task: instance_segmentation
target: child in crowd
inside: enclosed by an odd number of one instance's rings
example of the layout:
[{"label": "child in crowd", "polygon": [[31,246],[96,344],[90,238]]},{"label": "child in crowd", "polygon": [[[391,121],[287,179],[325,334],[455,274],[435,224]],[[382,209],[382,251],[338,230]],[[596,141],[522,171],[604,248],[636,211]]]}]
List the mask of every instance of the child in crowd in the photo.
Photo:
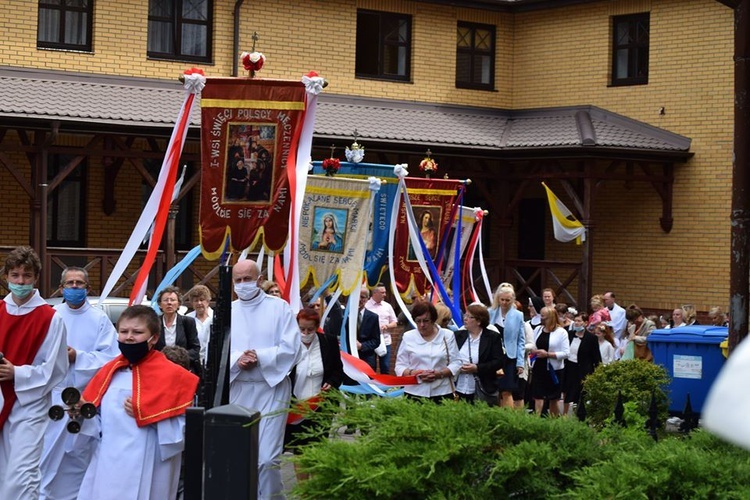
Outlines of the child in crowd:
[{"label": "child in crowd", "polygon": [[163,499],[176,498],[184,439],[185,410],[192,402],[198,383],[198,377],[167,359],[163,353],[153,349],[160,334],[160,320],[151,307],[138,305],[129,307],[122,313],[117,325],[118,339],[121,355],[105,365],[94,377],[83,393],[83,399],[98,407],[101,415],[101,440],[83,480],[79,495],[81,499],[117,500],[146,498]]}]

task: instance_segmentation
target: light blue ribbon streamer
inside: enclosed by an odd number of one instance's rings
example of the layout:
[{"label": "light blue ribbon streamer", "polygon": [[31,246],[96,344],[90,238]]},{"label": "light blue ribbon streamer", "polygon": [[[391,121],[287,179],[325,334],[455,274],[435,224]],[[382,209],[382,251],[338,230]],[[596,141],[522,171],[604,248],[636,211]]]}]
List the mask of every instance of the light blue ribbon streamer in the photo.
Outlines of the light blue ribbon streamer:
[{"label": "light blue ribbon streamer", "polygon": [[154,291],[151,302],[151,306],[159,315],[161,311],[156,300],[160,292],[167,287],[173,284],[176,280],[194,261],[201,253],[201,248],[199,245],[190,250],[180,262],[167,272],[164,278]]}]

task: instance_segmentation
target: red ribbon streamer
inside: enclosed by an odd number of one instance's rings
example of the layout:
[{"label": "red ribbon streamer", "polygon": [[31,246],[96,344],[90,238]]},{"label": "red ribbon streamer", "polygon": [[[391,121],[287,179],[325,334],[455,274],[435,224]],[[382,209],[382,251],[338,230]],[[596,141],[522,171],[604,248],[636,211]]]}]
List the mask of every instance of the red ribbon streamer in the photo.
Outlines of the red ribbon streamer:
[{"label": "red ribbon streamer", "polygon": [[396,376],[385,374],[379,374],[375,373],[371,366],[364,361],[349,354],[343,351],[340,352],[342,360],[349,362],[356,369],[382,385],[389,386],[415,385],[419,383],[416,376]]},{"label": "red ribbon streamer", "polygon": [[286,280],[284,276],[283,268],[280,254],[276,254],[274,258],[274,278],[282,294],[282,297],[287,297],[285,299],[288,303],[288,294],[286,293],[287,287]]},{"label": "red ribbon streamer", "polygon": [[[462,277],[462,289],[468,291],[472,298],[472,302],[477,301],[477,297],[474,295],[473,288],[470,283],[472,277],[470,271],[470,263],[478,244],[479,236],[480,232],[477,228],[481,225],[482,219],[480,218],[477,222],[473,231],[466,253],[466,258],[464,259],[464,263]],[[462,296],[465,311],[467,307],[466,300],[466,295],[465,292]]]},{"label": "red ribbon streamer", "polygon": [[175,134],[175,142],[171,144],[167,154],[167,160],[166,164],[169,170],[166,184],[162,193],[147,254],[131,291],[129,305],[132,305],[148,276],[152,267],[165,230],[177,175],[179,159],[183,146],[184,130],[188,123],[195,95],[191,93],[186,98],[181,120],[177,125],[177,130]]},{"label": "red ribbon streamer", "polygon": [[323,397],[319,394],[306,400],[296,403],[290,411],[287,417],[287,425],[294,425],[298,424],[304,420],[309,412],[313,412],[317,410],[319,403],[323,401]]}]

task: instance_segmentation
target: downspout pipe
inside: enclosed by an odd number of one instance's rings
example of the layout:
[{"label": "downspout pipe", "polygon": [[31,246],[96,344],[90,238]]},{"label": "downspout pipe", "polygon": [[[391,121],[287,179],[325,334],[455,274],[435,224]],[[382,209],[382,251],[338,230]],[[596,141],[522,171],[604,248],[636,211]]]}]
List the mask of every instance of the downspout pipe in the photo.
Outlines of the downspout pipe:
[{"label": "downspout pipe", "polygon": [[735,21],[735,49],[734,62],[735,78],[734,151],[732,190],[731,233],[730,302],[729,353],[748,335],[748,297],[750,286],[750,170],[750,142],[747,137],[750,132],[750,0],[738,0],[734,9]]},{"label": "downspout pipe", "polygon": [[240,41],[240,10],[245,0],[236,0],[234,8],[234,16],[233,37],[232,72],[231,76],[236,77],[238,76],[238,65]]}]

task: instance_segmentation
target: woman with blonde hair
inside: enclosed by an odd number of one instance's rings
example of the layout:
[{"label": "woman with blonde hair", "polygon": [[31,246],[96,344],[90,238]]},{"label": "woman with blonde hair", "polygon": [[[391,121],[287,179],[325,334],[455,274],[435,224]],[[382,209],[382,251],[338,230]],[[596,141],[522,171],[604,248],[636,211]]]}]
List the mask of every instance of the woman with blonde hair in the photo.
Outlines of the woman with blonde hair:
[{"label": "woman with blonde hair", "polygon": [[724,313],[721,307],[715,306],[709,310],[708,315],[710,321],[713,326],[723,326],[728,327],[728,319],[726,313]]},{"label": "woman with blonde hair", "polygon": [[569,342],[567,333],[560,324],[556,310],[552,307],[544,307],[541,311],[542,324],[534,330],[534,338],[535,348],[530,352],[533,360],[531,388],[537,414],[541,414],[545,399],[549,402],[549,410],[551,415],[560,416],[560,408],[559,401],[561,397],[562,389],[563,372],[565,365],[565,360],[569,355]]},{"label": "woman with blonde hair", "polygon": [[519,388],[519,378],[524,373],[526,353],[525,347],[526,343],[523,314],[515,308],[515,291],[510,284],[505,283],[497,288],[493,297],[493,305],[490,311],[490,323],[495,325],[501,336],[503,348],[505,355],[503,361],[503,375],[498,381],[498,385],[501,395],[501,405],[507,407],[514,407],[514,394]]},{"label": "woman with blonde hair", "polygon": [[686,304],[681,307],[684,312],[684,321],[687,326],[698,325],[697,318],[697,312],[695,306],[691,304]]},{"label": "woman with blonde hair", "polygon": [[453,325],[452,318],[452,314],[450,310],[447,306],[442,303],[436,303],[435,306],[438,316],[436,323],[439,327],[454,330]]},{"label": "woman with blonde hair", "polygon": [[266,280],[261,283],[260,287],[266,294],[277,297],[277,298],[281,298],[282,296],[280,289],[278,285],[275,281],[270,280]]}]

